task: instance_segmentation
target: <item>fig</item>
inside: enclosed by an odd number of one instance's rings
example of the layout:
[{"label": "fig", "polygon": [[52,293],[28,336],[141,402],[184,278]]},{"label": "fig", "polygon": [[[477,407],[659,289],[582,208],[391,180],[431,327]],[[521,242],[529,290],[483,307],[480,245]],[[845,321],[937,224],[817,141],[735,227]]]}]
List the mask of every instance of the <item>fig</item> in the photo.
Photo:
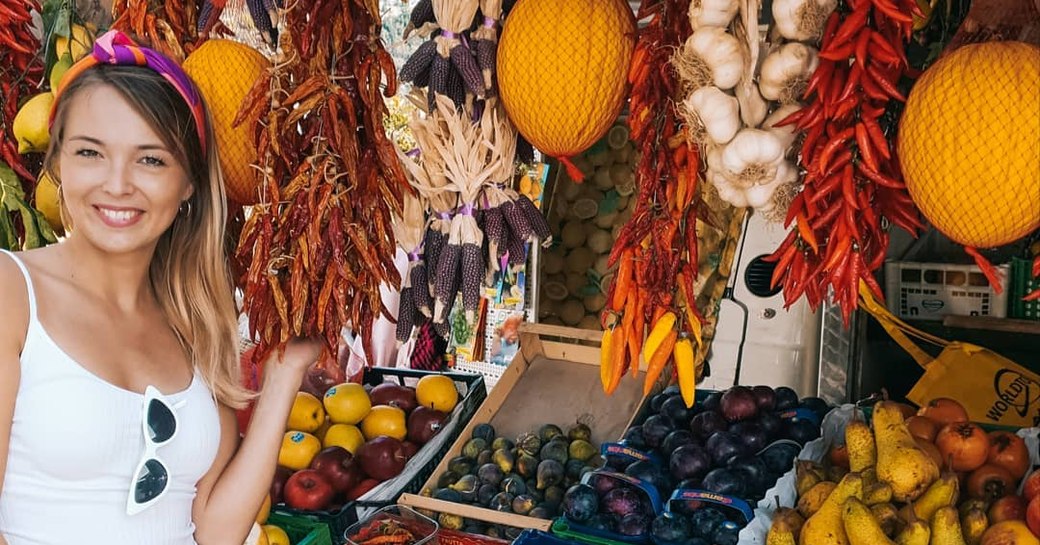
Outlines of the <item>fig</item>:
[{"label": "fig", "polygon": [[577,480],[582,476],[582,473],[585,466],[583,461],[571,458],[564,465],[566,478]]},{"label": "fig", "polygon": [[540,462],[537,467],[536,477],[537,479],[537,489],[543,490],[550,486],[560,483],[564,479],[565,473],[564,466],[559,462],[553,459],[547,459]]},{"label": "fig", "polygon": [[476,500],[477,496],[477,492],[481,481],[475,475],[469,474],[471,475],[465,475],[458,480],[457,482],[450,486],[451,489],[458,492],[464,502],[472,502]]},{"label": "fig", "polygon": [[555,509],[556,508],[561,505],[565,494],[565,489],[558,485],[553,485],[548,487],[544,491],[544,496],[543,500],[545,504]]},{"label": "fig", "polygon": [[528,514],[528,516],[545,520],[551,519],[553,516],[553,512],[548,508],[544,506],[537,506],[531,510]]},{"label": "fig", "polygon": [[500,492],[492,498],[489,504],[489,508],[499,511],[506,512],[511,512],[514,496],[506,492]]},{"label": "fig", "polygon": [[498,465],[490,462],[479,467],[477,474],[477,476],[483,484],[489,484],[498,487],[504,478],[504,474]]},{"label": "fig", "polygon": [[474,460],[464,456],[458,456],[449,460],[448,470],[460,476],[472,473],[474,469]]},{"label": "fig", "polygon": [[478,467],[489,463],[493,463],[492,459],[493,453],[489,448],[485,450],[481,451],[476,460],[476,464]]},{"label": "fig", "polygon": [[464,503],[460,493],[450,488],[440,488],[433,491],[432,497],[439,500],[457,503]]},{"label": "fig", "polygon": [[578,440],[591,441],[591,429],[585,424],[580,422],[568,429],[567,434],[568,438],[573,441]]},{"label": "fig", "polygon": [[521,495],[515,496],[511,505],[513,512],[519,515],[525,515],[531,511],[535,506],[535,500],[530,495],[522,494]]},{"label": "fig", "polygon": [[554,424],[544,424],[539,428],[538,433],[540,439],[544,444],[555,438],[563,435],[563,430],[558,426]]},{"label": "fig", "polygon": [[488,448],[489,446],[485,440],[481,438],[471,438],[463,447],[461,453],[464,456],[471,459],[475,459],[479,456],[480,452]]},{"label": "fig", "polygon": [[568,446],[568,454],[570,458],[584,462],[596,455],[597,451],[593,445],[584,439],[574,439]]},{"label": "fig", "polygon": [[539,463],[537,458],[524,452],[522,452],[518,457],[516,461],[515,468],[517,473],[524,477],[532,477],[536,476],[538,465]]},{"label": "fig", "polygon": [[503,449],[498,449],[493,452],[492,457],[492,462],[495,463],[504,474],[510,473],[513,469],[515,461],[515,458],[510,451]]},{"label": "fig", "polygon": [[551,440],[543,445],[539,455],[542,460],[554,460],[561,464],[565,464],[569,457],[568,450],[568,444],[564,441],[559,441]]},{"label": "fig", "polygon": [[495,495],[499,493],[499,487],[488,484],[482,484],[477,491],[477,502],[481,505],[487,506]]},{"label": "fig", "polygon": [[493,426],[487,423],[481,423],[474,427],[470,438],[481,438],[489,444],[491,444],[495,438],[495,430]]},{"label": "fig", "polygon": [[504,437],[497,437],[492,441],[491,446],[492,450],[504,450],[508,451],[513,449],[515,446],[514,442]]},{"label": "fig", "polygon": [[456,473],[451,471],[447,471],[438,478],[437,485],[438,488],[444,488],[449,486],[457,481],[461,477]]},{"label": "fig", "polygon": [[527,487],[521,477],[513,475],[515,476],[507,476],[500,484],[500,490],[515,496],[527,492]]}]

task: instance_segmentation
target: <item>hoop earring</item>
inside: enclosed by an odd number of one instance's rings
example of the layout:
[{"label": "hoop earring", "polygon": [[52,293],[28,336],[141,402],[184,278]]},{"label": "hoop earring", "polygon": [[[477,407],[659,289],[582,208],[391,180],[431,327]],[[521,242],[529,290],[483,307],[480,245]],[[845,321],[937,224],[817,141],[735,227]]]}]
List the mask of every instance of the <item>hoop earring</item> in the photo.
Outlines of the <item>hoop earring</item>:
[{"label": "hoop earring", "polygon": [[180,214],[186,217],[190,216],[192,213],[192,204],[189,198],[189,200],[182,201],[182,202],[178,210]]}]

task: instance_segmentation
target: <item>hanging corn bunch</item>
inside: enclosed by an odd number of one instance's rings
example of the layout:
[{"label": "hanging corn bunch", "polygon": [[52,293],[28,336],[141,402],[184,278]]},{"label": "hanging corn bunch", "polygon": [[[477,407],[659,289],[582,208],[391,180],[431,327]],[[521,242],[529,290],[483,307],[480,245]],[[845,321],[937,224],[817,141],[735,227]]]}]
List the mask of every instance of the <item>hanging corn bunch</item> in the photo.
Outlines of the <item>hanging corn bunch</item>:
[{"label": "hanging corn bunch", "polygon": [[483,16],[482,22],[472,33],[471,46],[475,54],[478,66],[482,74],[487,96],[496,96],[496,84],[494,74],[497,55],[498,39],[498,29],[502,16],[502,0],[480,0],[480,10]]},{"label": "hanging corn bunch", "polygon": [[[408,254],[408,266],[402,278],[396,329],[396,340],[400,343],[406,342],[411,336],[414,329],[422,325],[428,317],[429,293],[426,278],[424,258],[422,251],[423,234],[425,230],[424,204],[419,196],[409,194],[404,197],[402,213],[394,219],[393,230],[398,246]],[[428,308],[426,314],[421,311],[423,304]]]}]

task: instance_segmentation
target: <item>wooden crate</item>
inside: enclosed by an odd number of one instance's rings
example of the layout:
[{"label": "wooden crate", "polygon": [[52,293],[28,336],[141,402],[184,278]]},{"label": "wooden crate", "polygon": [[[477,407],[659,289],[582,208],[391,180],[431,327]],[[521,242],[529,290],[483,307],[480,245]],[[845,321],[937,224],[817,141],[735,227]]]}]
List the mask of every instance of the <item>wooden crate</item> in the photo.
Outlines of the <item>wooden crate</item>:
[{"label": "wooden crate", "polygon": [[[626,377],[612,396],[603,394],[599,376],[599,344],[602,336],[600,332],[540,324],[523,324],[521,328],[520,351],[422,488],[432,490],[440,476],[446,471],[449,460],[459,454],[477,425],[488,422],[495,428],[497,435],[512,438],[546,423],[554,423],[565,429],[582,418],[591,428],[593,444],[618,440],[622,436],[642,402],[642,374],[637,380]],[[487,523],[548,531],[553,521],[509,513],[412,494],[403,494],[398,502],[416,508],[455,515]]]}]

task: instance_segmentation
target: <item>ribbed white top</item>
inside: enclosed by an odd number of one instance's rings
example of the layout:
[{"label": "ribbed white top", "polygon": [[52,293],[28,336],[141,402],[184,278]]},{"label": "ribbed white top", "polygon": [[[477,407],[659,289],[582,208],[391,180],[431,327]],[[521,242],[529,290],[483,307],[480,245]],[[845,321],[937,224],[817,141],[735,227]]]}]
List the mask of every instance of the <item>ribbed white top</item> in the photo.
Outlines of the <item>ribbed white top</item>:
[{"label": "ribbed white top", "polygon": [[29,325],[21,357],[21,377],[15,406],[6,471],[0,496],[0,532],[11,545],[65,545],[73,543],[94,543],[110,545],[194,545],[191,511],[197,483],[214,461],[220,440],[220,426],[216,403],[208,387],[197,373],[188,388],[178,393],[163,393],[175,408],[179,429],[171,442],[158,448],[157,455],[170,470],[169,491],[147,510],[129,517],[125,512],[132,476],[145,448],[142,427],[144,396],[106,382],[74,361],[51,338],[37,319],[35,297],[29,272],[15,255],[5,252],[15,260],[25,276],[29,298]]}]

